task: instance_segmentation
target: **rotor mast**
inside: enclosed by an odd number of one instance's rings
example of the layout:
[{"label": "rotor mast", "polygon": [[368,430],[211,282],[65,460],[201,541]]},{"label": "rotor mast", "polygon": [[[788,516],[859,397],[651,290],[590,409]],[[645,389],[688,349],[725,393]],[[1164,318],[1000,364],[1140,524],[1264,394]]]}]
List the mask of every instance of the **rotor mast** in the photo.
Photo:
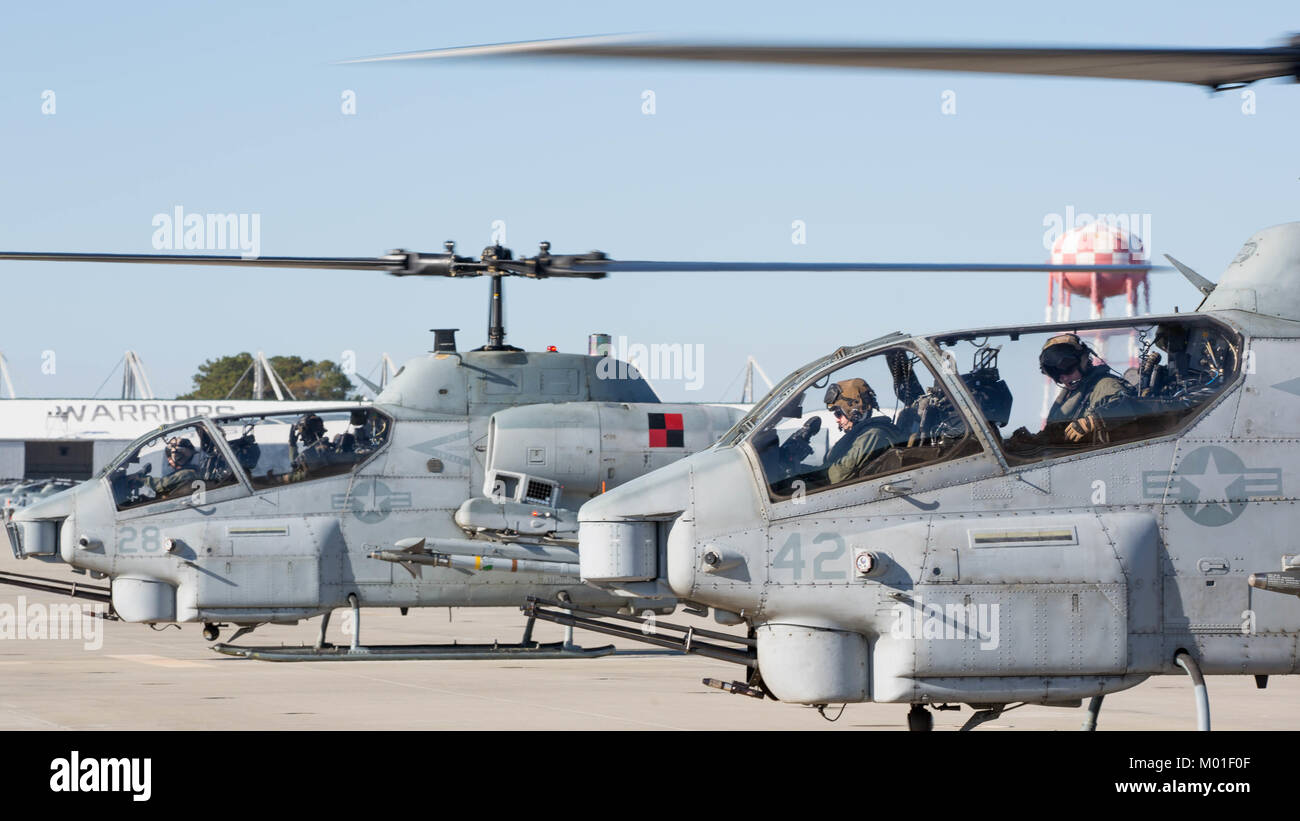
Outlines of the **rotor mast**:
[{"label": "rotor mast", "polygon": [[491,278],[491,288],[488,325],[488,342],[484,350],[503,350],[505,335],[504,321],[503,276],[495,273]]},{"label": "rotor mast", "polygon": [[[497,263],[514,260],[513,253],[510,249],[500,245],[492,245],[484,249],[480,257],[480,262],[486,267],[485,272],[490,276],[490,282],[487,343],[480,349],[486,351],[515,351],[520,349],[505,344],[506,332],[504,322],[504,277],[510,270],[498,266]],[[549,249],[549,243],[543,242],[540,247],[544,256]],[[450,254],[454,251],[454,245],[449,242],[444,245]]]}]

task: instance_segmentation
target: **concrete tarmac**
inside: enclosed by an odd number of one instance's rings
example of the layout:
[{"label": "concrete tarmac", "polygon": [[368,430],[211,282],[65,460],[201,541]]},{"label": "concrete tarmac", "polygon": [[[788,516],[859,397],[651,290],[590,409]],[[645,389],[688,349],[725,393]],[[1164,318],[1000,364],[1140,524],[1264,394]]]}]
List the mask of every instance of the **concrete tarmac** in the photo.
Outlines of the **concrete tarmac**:
[{"label": "concrete tarmac", "polygon": [[[618,655],[594,659],[271,663],[218,655],[201,636],[199,624],[155,630],[143,625],[96,620],[103,633],[75,638],[15,638],[1,621],[21,609],[71,603],[62,596],[0,587],[0,730],[324,730],[785,730],[828,731],[905,729],[907,705],[853,704],[832,724],[811,708],[757,700],[704,687],[702,677],[737,679],[741,667],[696,656]],[[417,609],[402,617],[396,609],[362,610],[362,644],[518,641],[524,620],[518,611],[501,608]],[[1257,690],[1252,676],[1209,678],[1213,727],[1217,730],[1300,730],[1300,678],[1272,677],[1266,690]],[[1098,730],[1195,730],[1195,704],[1189,678],[1166,675],[1106,698]],[[1077,730],[1085,710],[1024,705],[979,729]],[[244,645],[311,644],[316,638],[319,619],[293,626],[266,626],[237,642]],[[3,558],[0,570],[70,577],[62,568]],[[971,712],[936,712],[935,730],[957,730]],[[328,639],[337,644],[350,643],[344,610],[334,614]],[[539,622],[534,637],[541,641],[560,641],[564,628]],[[607,637],[578,630],[577,642],[592,647],[610,643]],[[679,612],[671,621],[715,627]],[[645,646],[619,640],[614,644],[632,651]]]}]

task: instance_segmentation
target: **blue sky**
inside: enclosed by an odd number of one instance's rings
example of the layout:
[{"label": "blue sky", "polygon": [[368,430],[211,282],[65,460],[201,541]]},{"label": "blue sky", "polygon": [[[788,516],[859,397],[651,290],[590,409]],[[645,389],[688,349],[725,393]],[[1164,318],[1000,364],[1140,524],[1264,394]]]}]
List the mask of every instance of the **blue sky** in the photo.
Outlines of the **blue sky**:
[{"label": "blue sky", "polygon": [[[50,3],[6,9],[0,32],[0,247],[9,250],[150,252],[154,215],[173,211],[259,214],[264,255],[374,255],[394,247],[437,251],[445,238],[471,253],[488,244],[497,219],[517,253],[532,253],[541,239],[564,253],[598,248],[620,259],[1043,261],[1044,216],[1066,211],[1151,214],[1153,251],[1172,253],[1214,280],[1245,239],[1258,228],[1298,218],[1300,91],[1285,82],[1255,85],[1255,114],[1246,115],[1240,93],[1141,83],[781,68],[482,62],[340,66],[349,57],[448,46],[612,32],[832,41],[1253,46],[1275,44],[1296,27],[1293,5],[1278,3],[901,4],[893,3],[300,3],[267,10],[259,4]],[[483,343],[486,281],[401,280],[375,274],[32,264],[5,265],[3,350],[21,395],[89,396],[128,347],[140,351],[159,394],[183,392],[202,359],[245,349],[335,359],[350,349],[366,374],[385,350],[401,361],[431,347],[431,327],[460,327],[462,347]],[[637,341],[704,345],[705,388],[689,393],[682,382],[660,385],[665,399],[718,399],[751,352],[773,378],[833,348],[897,329],[912,332],[1041,319],[1046,275],[625,275],[596,282],[510,282],[507,292],[508,342],[583,351],[587,333],[601,330]],[[1176,275],[1165,275],[1152,289],[1155,310],[1194,307],[1196,293]],[[807,224],[807,244],[791,244],[791,222]],[[945,90],[956,92],[956,116],[940,113]],[[356,94],[356,115],[340,111],[345,89]],[[55,374],[40,370],[45,350],[58,354]],[[645,90],[655,91],[655,115],[641,113]],[[41,113],[45,90],[55,92],[55,114]]]}]

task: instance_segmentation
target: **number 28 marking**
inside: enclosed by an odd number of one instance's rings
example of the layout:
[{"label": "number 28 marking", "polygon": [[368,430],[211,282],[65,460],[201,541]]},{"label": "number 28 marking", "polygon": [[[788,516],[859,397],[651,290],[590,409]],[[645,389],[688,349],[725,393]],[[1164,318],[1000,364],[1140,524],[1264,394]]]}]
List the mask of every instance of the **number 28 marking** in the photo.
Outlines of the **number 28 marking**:
[{"label": "number 28 marking", "polygon": [[[118,541],[118,550],[119,554],[155,553],[160,551],[162,546],[158,527],[153,526],[147,526],[138,531],[133,527],[125,527],[121,529]],[[136,546],[137,534],[139,538],[139,547]]]}]

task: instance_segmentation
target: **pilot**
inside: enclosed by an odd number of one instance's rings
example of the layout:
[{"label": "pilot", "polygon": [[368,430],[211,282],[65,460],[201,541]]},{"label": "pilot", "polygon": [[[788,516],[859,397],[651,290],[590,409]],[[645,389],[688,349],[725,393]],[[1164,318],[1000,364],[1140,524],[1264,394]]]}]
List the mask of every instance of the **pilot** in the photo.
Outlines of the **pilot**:
[{"label": "pilot", "polygon": [[314,413],[304,414],[292,427],[289,436],[291,472],[285,481],[292,482],[300,481],[319,468],[333,462],[333,449],[326,437],[324,423],[320,416]]},{"label": "pilot", "polygon": [[355,429],[352,434],[352,448],[358,456],[368,455],[381,446],[387,437],[387,419],[380,414],[362,409],[356,409],[351,412],[350,423]]},{"label": "pilot", "polygon": [[149,487],[159,499],[166,498],[178,490],[188,491],[192,484],[200,479],[199,468],[195,463],[196,449],[188,439],[173,436],[165,445],[166,460],[173,472],[161,477],[142,477],[142,484]]},{"label": "pilot", "polygon": [[1047,425],[1064,423],[1063,436],[1070,443],[1103,443],[1109,441],[1109,431],[1119,425],[1132,420],[1138,415],[1133,390],[1127,382],[1113,374],[1107,366],[1093,364],[1093,352],[1072,332],[1051,337],[1045,342],[1040,354],[1040,370],[1063,388],[1047,415]]},{"label": "pilot", "polygon": [[827,408],[832,412],[843,435],[830,450],[824,463],[828,483],[834,485],[866,474],[868,465],[889,447],[904,444],[908,437],[885,416],[874,416],[873,411],[878,408],[876,395],[866,381],[859,377],[834,383],[828,387],[824,399]]}]

